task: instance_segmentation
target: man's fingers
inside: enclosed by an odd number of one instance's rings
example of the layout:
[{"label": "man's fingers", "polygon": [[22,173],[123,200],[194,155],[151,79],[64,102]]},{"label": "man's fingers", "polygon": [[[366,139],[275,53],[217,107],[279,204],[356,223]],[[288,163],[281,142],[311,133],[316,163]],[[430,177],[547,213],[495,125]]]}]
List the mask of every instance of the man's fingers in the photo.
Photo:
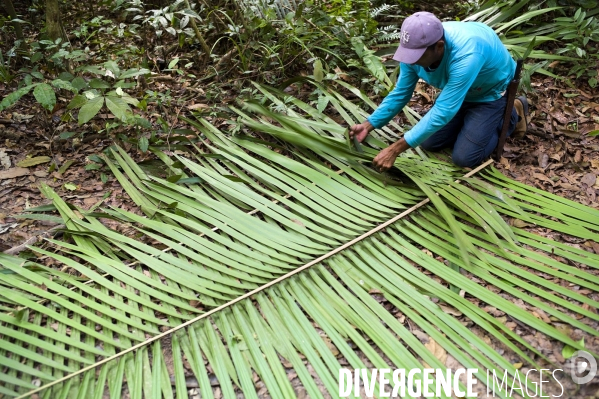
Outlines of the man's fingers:
[{"label": "man's fingers", "polygon": [[384,161],[386,160],[379,160],[376,158],[375,158],[372,163],[372,164],[375,169],[376,170],[380,172],[384,172],[390,169],[392,165],[393,164],[387,164],[389,163]]},{"label": "man's fingers", "polygon": [[389,169],[389,167],[383,164],[378,164],[375,166],[376,170],[377,170],[381,172],[384,172]]}]

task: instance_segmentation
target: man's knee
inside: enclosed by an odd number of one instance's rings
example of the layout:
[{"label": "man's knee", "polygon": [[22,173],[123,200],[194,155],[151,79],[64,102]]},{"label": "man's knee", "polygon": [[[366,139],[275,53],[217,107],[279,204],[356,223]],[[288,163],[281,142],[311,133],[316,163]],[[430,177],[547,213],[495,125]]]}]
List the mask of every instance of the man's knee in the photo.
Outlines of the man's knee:
[{"label": "man's knee", "polygon": [[431,141],[433,140],[426,140],[419,146],[423,149],[427,151],[436,152],[441,150],[448,147],[445,143],[436,143]]},{"label": "man's knee", "polygon": [[475,156],[472,154],[462,152],[454,151],[452,155],[452,160],[454,164],[460,167],[470,167],[470,168],[478,166],[484,160],[479,156]]}]

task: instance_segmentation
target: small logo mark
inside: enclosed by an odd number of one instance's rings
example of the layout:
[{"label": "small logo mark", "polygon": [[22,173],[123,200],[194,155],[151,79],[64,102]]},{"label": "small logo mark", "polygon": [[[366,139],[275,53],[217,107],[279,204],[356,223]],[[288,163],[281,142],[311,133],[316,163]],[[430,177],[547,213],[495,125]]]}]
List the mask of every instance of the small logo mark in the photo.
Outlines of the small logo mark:
[{"label": "small logo mark", "polygon": [[[572,380],[579,385],[589,383],[597,374],[598,367],[596,359],[589,353],[585,351],[576,351],[573,355],[569,360],[571,363],[571,368]],[[586,375],[582,375],[587,371]]]},{"label": "small logo mark", "polygon": [[405,43],[409,42],[409,39],[410,35],[408,31],[402,30],[400,34],[400,38],[403,43]]}]

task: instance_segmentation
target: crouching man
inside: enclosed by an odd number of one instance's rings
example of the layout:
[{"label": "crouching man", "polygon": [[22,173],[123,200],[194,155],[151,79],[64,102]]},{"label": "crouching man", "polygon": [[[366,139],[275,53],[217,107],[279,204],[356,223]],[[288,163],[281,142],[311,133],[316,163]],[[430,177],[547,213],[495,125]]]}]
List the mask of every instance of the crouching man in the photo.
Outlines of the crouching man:
[{"label": "crouching man", "polygon": [[[400,62],[400,74],[396,86],[383,101],[376,111],[365,121],[350,128],[350,136],[355,136],[361,143],[373,129],[383,127],[409,102],[419,77],[431,85],[442,90],[431,110],[402,138],[381,151],[373,161],[374,166],[381,171],[389,169],[399,154],[411,147],[420,146],[426,150],[435,151],[452,147],[452,160],[457,166],[472,167],[483,162],[493,151],[497,144],[503,121],[507,97],[504,93],[515,72],[516,64],[494,31],[485,24],[474,22],[442,22],[429,12],[417,12],[406,19],[401,26],[400,44],[393,58]],[[508,134],[517,137],[523,136],[527,127],[528,102],[525,97],[518,97],[514,102]]]}]

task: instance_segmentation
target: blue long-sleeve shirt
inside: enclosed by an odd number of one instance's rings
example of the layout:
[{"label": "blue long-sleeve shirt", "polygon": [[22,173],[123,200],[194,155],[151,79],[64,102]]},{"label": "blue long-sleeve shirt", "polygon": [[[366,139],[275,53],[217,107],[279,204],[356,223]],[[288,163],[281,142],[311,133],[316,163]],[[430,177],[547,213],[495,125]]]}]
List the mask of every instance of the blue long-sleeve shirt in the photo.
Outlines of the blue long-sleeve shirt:
[{"label": "blue long-sleeve shirt", "polygon": [[494,31],[484,23],[470,22],[443,22],[445,45],[444,55],[440,64],[433,72],[427,72],[424,67],[400,63],[400,74],[396,86],[386,97],[374,113],[367,119],[376,128],[380,128],[387,124],[409,101],[419,78],[442,90],[431,110],[410,130],[403,136],[410,147],[416,147],[445,125],[455,116],[463,102],[489,102],[499,99],[514,75],[516,64]]}]

